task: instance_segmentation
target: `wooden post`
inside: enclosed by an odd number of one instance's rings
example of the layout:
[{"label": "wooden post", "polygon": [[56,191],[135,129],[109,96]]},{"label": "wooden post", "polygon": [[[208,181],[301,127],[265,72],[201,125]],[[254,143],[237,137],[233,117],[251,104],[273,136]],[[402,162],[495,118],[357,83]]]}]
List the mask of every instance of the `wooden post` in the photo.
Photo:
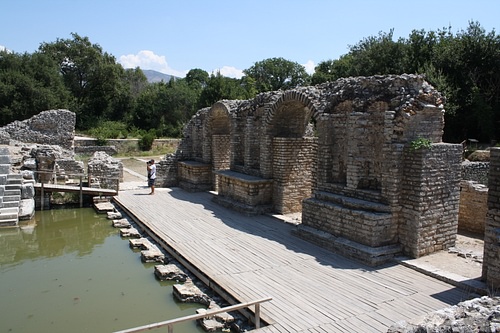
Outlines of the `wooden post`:
[{"label": "wooden post", "polygon": [[44,205],[44,184],[42,180],[41,185],[41,194],[40,207],[41,211],[43,211]]},{"label": "wooden post", "polygon": [[258,329],[260,328],[260,303],[256,303],[255,306],[255,328]]},{"label": "wooden post", "polygon": [[82,175],[79,176],[80,185],[80,189],[79,193],[80,195],[79,199],[80,201],[80,208],[84,207],[83,206],[83,190]]}]

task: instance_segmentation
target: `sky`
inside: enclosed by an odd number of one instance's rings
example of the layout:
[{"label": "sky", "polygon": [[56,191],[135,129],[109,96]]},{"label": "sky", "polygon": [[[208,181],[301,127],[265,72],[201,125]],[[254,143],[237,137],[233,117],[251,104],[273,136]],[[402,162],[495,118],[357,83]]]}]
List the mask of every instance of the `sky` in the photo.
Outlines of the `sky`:
[{"label": "sky", "polygon": [[421,0],[417,1],[397,0],[155,0],[0,0],[0,49],[5,48],[17,53],[34,53],[43,42],[50,43],[62,39],[72,39],[71,33],[76,33],[82,37],[88,37],[91,43],[100,45],[104,52],[112,55],[126,68],[150,69],[183,78],[189,70],[197,68],[212,73],[219,71],[223,76],[239,78],[243,75],[242,71],[265,59],[279,57],[304,65],[308,73],[313,73],[316,65],[323,61],[337,59],[342,55],[348,53],[350,45],[355,45],[365,38],[394,30],[394,37],[408,37],[412,30],[434,31],[450,27],[453,33],[466,29],[470,21],[478,21],[486,31],[500,33],[500,0]]}]

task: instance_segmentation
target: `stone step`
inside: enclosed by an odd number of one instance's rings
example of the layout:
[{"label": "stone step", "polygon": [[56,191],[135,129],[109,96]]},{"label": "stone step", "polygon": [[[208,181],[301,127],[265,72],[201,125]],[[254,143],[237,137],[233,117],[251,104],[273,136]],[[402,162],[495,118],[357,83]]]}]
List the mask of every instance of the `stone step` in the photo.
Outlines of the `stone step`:
[{"label": "stone step", "polygon": [[4,200],[3,204],[3,208],[19,207],[19,201],[11,201],[5,202]]},{"label": "stone step", "polygon": [[0,154],[0,164],[11,164],[11,162],[10,155],[4,155]]},{"label": "stone step", "polygon": [[391,206],[380,203],[364,200],[327,192],[319,191],[315,193],[315,199],[322,201],[327,201],[347,208],[352,209],[363,211],[367,211],[385,213],[391,213]]},{"label": "stone step", "polygon": [[[21,189],[7,189],[5,190],[4,191],[3,196],[13,196],[20,195],[21,193]],[[0,194],[1,196],[1,192],[0,190]]]},{"label": "stone step", "polygon": [[11,167],[10,163],[8,164],[0,164],[0,174],[9,174],[10,172],[10,167]]},{"label": "stone step", "polygon": [[0,220],[0,227],[13,227],[18,225],[18,219],[16,218],[17,219],[12,219]]},{"label": "stone step", "polygon": [[0,147],[0,155],[10,155],[10,152],[8,147]]},{"label": "stone step", "polygon": [[17,174],[11,173],[7,175],[7,179],[10,180],[22,180],[23,178],[22,174]]},{"label": "stone step", "polygon": [[17,219],[18,217],[19,212],[19,208],[17,207],[10,207],[6,208],[0,208],[0,220]]},{"label": "stone step", "polygon": [[22,187],[22,184],[8,184],[4,186],[5,190],[18,190],[20,191]]},{"label": "stone step", "polygon": [[16,195],[4,195],[3,198],[4,203],[9,202],[16,201],[20,201],[21,199],[21,198],[20,194]]},{"label": "stone step", "polygon": [[22,185],[23,181],[23,179],[21,178],[11,178],[7,177],[7,180],[6,185]]}]

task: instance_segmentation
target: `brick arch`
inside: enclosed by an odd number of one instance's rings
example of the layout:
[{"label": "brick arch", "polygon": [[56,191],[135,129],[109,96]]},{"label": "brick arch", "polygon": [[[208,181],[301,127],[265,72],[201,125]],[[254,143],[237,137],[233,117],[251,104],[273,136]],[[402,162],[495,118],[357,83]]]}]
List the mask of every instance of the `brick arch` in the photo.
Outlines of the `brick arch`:
[{"label": "brick arch", "polygon": [[[229,169],[230,163],[230,157],[231,141],[230,137],[231,131],[231,116],[234,110],[229,102],[219,101],[213,105],[209,110],[203,127],[204,136],[203,149],[203,162],[210,164],[213,171],[220,170]],[[212,183],[213,189],[217,189],[216,179],[212,175]]]},{"label": "brick arch", "polygon": [[[306,93],[309,91],[289,90],[283,93],[276,101],[267,107],[265,123],[268,128],[268,132],[273,136],[283,136],[300,137],[304,134],[307,124],[311,118],[316,122],[319,121],[320,114],[314,104],[314,97]],[[285,119],[288,121],[279,121]]]},{"label": "brick arch", "polygon": [[317,156],[317,138],[306,135],[306,130],[310,120],[319,121],[319,113],[314,104],[315,100],[310,92],[315,90],[309,87],[309,89],[285,91],[277,100],[268,106],[265,122],[266,134],[262,141],[261,151],[264,157],[262,164],[266,167],[264,175],[273,180],[272,204],[274,211],[284,214],[300,212],[302,208],[302,200],[311,196],[314,181],[313,177]]},{"label": "brick arch", "polygon": [[223,102],[216,102],[210,109],[208,113],[207,120],[207,128],[210,134],[230,134],[230,130],[231,122],[230,123],[231,115],[231,111],[230,107]]}]

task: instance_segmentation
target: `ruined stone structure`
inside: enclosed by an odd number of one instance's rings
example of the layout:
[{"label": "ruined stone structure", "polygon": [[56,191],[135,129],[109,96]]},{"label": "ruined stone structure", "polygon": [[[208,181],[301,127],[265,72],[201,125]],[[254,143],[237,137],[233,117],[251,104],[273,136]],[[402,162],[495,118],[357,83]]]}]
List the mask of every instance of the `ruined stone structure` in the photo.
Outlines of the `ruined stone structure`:
[{"label": "ruined stone structure", "polygon": [[462,180],[474,181],[484,185],[488,185],[489,162],[472,162],[468,160],[462,161]]},{"label": "ruined stone structure", "polygon": [[482,278],[486,280],[488,287],[497,292],[500,287],[500,148],[492,148],[490,152],[489,190],[488,191],[488,211],[486,216],[484,244],[484,253]]},{"label": "ruined stone structure", "polygon": [[193,191],[214,190],[216,202],[248,214],[272,212],[283,214],[302,212],[302,223],[296,230],[297,235],[331,249],[374,265],[390,259],[396,253],[402,252],[414,257],[425,255],[454,245],[457,228],[462,146],[442,143],[444,103],[441,95],[419,75],[346,78],[315,86],[260,94],[252,100],[238,101],[221,101],[209,108],[199,110],[187,125],[177,152],[159,163],[157,183],[161,186],[178,186]]},{"label": "ruined stone structure", "polygon": [[68,110],[61,110],[52,110],[44,111],[26,120],[20,121],[15,121],[7,125],[0,128],[0,136],[5,137],[9,137],[10,139],[26,143],[39,143],[49,145],[58,145],[66,149],[73,149],[73,141],[75,132],[76,114]]},{"label": "ruined stone structure", "polygon": [[121,161],[113,158],[104,152],[95,152],[93,156],[89,160],[87,167],[88,169],[89,185],[93,187],[119,190],[119,182],[123,181],[123,165]]}]

